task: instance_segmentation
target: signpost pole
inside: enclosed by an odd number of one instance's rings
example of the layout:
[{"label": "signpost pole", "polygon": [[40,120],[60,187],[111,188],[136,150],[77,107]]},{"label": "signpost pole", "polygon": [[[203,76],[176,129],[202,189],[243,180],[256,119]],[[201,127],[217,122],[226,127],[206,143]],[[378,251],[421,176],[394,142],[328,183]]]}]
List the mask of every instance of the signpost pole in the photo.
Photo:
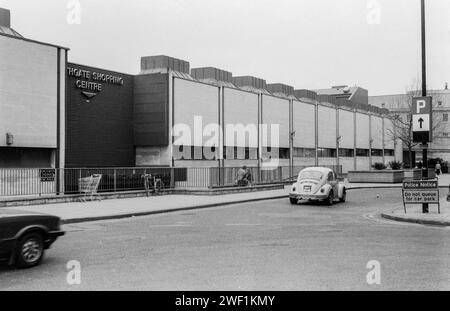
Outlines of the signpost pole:
[{"label": "signpost pole", "polygon": [[[426,75],[426,38],[425,33],[426,35],[425,26],[425,0],[421,0],[421,30],[422,52],[422,95],[423,97],[427,96]],[[423,161],[422,159],[423,165],[423,171],[422,175],[423,179],[428,179],[428,163],[427,146],[428,148],[427,142],[424,142],[422,155]],[[424,203],[422,206],[423,213],[429,213],[429,207],[427,203]]]}]

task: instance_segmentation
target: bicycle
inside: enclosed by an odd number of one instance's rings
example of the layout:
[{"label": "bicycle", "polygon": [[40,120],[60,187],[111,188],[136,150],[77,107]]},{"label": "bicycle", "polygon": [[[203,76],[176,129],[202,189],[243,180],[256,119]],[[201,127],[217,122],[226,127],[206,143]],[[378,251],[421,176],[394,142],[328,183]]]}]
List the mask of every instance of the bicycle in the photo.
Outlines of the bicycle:
[{"label": "bicycle", "polygon": [[154,194],[158,194],[164,187],[164,185],[161,178],[157,178],[151,174],[144,174],[141,176],[144,180],[144,188],[146,192],[146,196],[148,197],[150,193]]}]

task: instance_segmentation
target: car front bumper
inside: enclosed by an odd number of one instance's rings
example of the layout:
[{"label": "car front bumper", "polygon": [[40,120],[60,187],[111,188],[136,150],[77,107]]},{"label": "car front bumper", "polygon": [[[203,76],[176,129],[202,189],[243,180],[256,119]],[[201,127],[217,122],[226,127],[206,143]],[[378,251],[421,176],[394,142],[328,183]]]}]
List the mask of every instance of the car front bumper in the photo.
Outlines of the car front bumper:
[{"label": "car front bumper", "polygon": [[290,193],[290,198],[300,200],[324,200],[328,198],[328,195],[326,194],[314,194],[294,193]]}]

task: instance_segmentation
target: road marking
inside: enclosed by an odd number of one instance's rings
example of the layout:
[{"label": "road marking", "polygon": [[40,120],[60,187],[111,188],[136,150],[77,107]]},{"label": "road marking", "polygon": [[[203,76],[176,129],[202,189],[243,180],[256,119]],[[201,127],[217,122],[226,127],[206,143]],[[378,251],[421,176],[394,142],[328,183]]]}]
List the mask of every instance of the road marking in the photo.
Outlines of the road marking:
[{"label": "road marking", "polygon": [[249,224],[241,223],[237,223],[235,224],[224,224],[227,226],[261,226],[264,224]]}]

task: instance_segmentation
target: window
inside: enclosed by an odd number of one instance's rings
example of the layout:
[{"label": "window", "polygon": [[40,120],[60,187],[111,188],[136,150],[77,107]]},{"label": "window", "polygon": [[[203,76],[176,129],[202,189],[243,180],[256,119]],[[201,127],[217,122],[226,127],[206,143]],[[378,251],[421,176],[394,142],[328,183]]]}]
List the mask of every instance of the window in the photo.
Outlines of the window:
[{"label": "window", "polygon": [[329,172],[328,177],[328,181],[334,181],[335,180],[334,175],[334,173],[333,172]]},{"label": "window", "polygon": [[449,137],[449,133],[443,133],[443,137]]},{"label": "window", "polygon": [[279,151],[279,158],[282,159],[289,159],[290,157],[290,149],[288,148],[280,148]]},{"label": "window", "polygon": [[224,159],[231,160],[256,160],[257,158],[257,148],[241,147],[237,147],[235,146],[233,147],[228,146],[224,148]]},{"label": "window", "polygon": [[359,157],[369,157],[369,149],[357,149],[356,152],[356,156]]},{"label": "window", "polygon": [[438,106],[442,106],[442,101],[438,101]]},{"label": "window", "polygon": [[336,150],[337,149],[327,148],[319,148],[318,151],[318,157],[323,158],[336,158],[337,153]]},{"label": "window", "polygon": [[391,157],[395,155],[395,151],[392,149],[386,149],[384,150],[385,156],[389,156]]},{"label": "window", "polygon": [[372,156],[381,157],[383,156],[383,150],[381,149],[372,149],[371,152],[372,150],[371,154]]},{"label": "window", "polygon": [[316,152],[315,148],[304,148],[304,157],[307,158],[315,158],[316,154]]},{"label": "window", "polygon": [[313,148],[293,148],[293,156],[296,157],[313,158],[315,158],[315,149]]},{"label": "window", "polygon": [[213,147],[190,146],[174,145],[173,151],[174,151],[173,156],[174,160],[215,160],[217,157],[217,148],[213,146]]},{"label": "window", "polygon": [[305,179],[321,180],[323,175],[322,174],[321,172],[315,171],[302,171],[299,177],[300,180]]},{"label": "window", "polygon": [[352,149],[340,148],[339,151],[339,156],[342,157],[353,157],[354,155],[354,149]]},{"label": "window", "polygon": [[448,119],[448,114],[446,113],[444,114],[443,115],[443,122],[448,122],[449,118]]}]

